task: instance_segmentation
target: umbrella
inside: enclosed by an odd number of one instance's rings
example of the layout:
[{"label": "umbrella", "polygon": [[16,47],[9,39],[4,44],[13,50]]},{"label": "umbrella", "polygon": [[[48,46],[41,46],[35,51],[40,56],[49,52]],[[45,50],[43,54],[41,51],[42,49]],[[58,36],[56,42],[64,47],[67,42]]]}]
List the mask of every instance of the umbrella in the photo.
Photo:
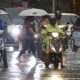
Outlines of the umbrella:
[{"label": "umbrella", "polygon": [[0,14],[9,14],[7,12],[1,9],[0,10]]},{"label": "umbrella", "polygon": [[41,9],[32,8],[30,9],[22,10],[19,14],[19,16],[43,16],[48,14],[45,10]]}]

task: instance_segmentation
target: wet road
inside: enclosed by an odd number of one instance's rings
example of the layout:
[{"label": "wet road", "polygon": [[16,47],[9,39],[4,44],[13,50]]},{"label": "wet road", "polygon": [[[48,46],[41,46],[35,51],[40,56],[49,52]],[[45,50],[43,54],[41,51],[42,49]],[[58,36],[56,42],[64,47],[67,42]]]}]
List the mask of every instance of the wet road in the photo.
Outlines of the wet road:
[{"label": "wet road", "polygon": [[0,69],[0,80],[80,80],[80,51],[79,51],[76,53],[71,51],[70,47],[69,49],[67,49],[65,54],[64,55],[64,63],[66,67],[66,69],[65,67],[62,71],[60,68],[58,70],[54,70],[54,69],[53,65],[50,65],[50,69],[45,69],[44,67],[44,63],[40,61],[35,59],[32,55],[28,55],[27,52],[24,56],[24,59],[22,56],[21,60],[23,60],[19,62],[16,58],[19,53],[19,51],[12,52],[8,52],[8,62],[9,68],[5,70],[1,68]]}]

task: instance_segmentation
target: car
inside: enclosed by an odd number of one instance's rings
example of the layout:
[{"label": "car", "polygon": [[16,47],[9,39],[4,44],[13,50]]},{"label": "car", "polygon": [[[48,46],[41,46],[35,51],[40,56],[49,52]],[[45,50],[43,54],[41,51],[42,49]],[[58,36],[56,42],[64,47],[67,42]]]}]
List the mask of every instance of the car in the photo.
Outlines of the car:
[{"label": "car", "polygon": [[5,45],[7,50],[10,48],[8,47],[14,47],[15,49],[16,43],[14,39],[12,35],[11,37],[11,35],[8,31],[8,26],[14,25],[13,24],[13,22],[10,16],[9,15],[9,14],[6,10],[1,8],[0,11],[0,27],[1,25],[3,29],[5,25],[7,30],[7,31],[5,35],[4,36],[6,40],[6,41]]},{"label": "car", "polygon": [[[68,24],[67,35],[69,35],[71,34],[71,29],[73,26],[73,25],[75,22],[79,17],[77,14],[71,13],[61,13],[61,17],[60,22],[61,22],[60,27],[62,28],[67,26]],[[55,16],[55,13],[49,13],[50,16]]]},{"label": "car", "polygon": [[0,19],[5,20],[3,21],[8,23],[6,24],[12,24],[12,20],[9,15],[7,11],[5,9],[1,8],[0,9]]}]

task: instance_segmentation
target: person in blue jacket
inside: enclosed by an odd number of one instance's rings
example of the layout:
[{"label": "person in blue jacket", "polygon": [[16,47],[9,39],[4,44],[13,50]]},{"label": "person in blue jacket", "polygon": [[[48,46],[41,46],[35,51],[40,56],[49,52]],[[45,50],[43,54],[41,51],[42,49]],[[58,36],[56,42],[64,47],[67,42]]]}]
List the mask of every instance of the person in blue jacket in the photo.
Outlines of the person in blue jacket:
[{"label": "person in blue jacket", "polygon": [[4,22],[1,18],[0,21],[0,42],[1,40],[4,44],[4,48],[2,49],[0,49],[1,57],[1,58],[3,62],[3,66],[1,67],[6,68],[8,68],[7,57],[7,52],[5,48],[5,39],[4,34],[5,36],[5,32],[7,29],[7,25],[5,23],[7,22]]}]

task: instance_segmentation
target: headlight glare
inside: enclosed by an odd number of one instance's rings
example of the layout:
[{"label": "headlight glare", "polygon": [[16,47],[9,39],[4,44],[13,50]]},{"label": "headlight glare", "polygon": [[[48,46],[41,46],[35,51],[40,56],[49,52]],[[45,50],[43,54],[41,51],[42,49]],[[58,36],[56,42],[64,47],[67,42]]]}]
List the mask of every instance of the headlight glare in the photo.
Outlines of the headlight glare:
[{"label": "headlight glare", "polygon": [[52,32],[52,36],[54,37],[58,37],[58,33],[56,32]]},{"label": "headlight glare", "polygon": [[55,48],[53,46],[51,49],[56,52]]}]

